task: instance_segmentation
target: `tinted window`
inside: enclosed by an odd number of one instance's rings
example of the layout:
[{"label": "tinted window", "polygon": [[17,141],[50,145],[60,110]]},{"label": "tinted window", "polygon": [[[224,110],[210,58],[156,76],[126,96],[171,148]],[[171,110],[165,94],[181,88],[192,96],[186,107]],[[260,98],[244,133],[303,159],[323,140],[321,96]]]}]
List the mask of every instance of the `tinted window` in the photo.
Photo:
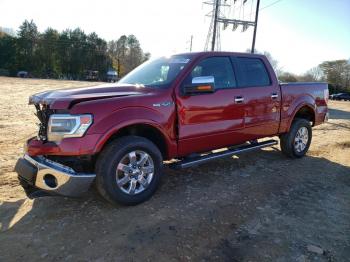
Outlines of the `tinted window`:
[{"label": "tinted window", "polygon": [[212,58],[207,58],[201,61],[192,71],[190,75],[186,81],[186,83],[191,84],[192,78],[196,77],[205,76],[213,76],[215,81],[215,88],[219,89],[222,88],[228,88],[235,87],[236,83],[235,78],[230,59],[227,57],[210,57]]},{"label": "tinted window", "polygon": [[238,77],[239,86],[245,87],[252,86],[267,86],[271,84],[270,79],[267,71],[264,64],[261,59],[255,58],[237,58],[239,70],[240,70],[240,73]]}]

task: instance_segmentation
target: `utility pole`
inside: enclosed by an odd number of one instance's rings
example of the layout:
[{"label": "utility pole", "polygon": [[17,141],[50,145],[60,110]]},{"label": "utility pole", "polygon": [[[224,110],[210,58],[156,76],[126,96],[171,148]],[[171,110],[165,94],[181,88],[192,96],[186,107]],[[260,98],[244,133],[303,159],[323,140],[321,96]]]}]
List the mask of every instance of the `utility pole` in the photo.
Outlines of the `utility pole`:
[{"label": "utility pole", "polygon": [[117,62],[118,64],[117,69],[118,79],[120,79],[120,68],[121,70],[120,65],[120,60],[118,57]]},{"label": "utility pole", "polygon": [[190,42],[190,52],[192,52],[192,45],[193,39],[193,35],[191,35]]},{"label": "utility pole", "polygon": [[[239,13],[237,19],[234,18],[234,11],[236,10],[237,15],[237,8],[230,6],[232,5],[227,4],[227,0],[206,0],[202,3],[213,6],[212,11],[205,16],[211,17],[211,21],[207,36],[204,50],[209,50],[213,51],[216,50],[220,50],[220,25],[223,24],[223,31],[230,25],[232,25],[232,31],[236,31],[239,26],[242,26],[242,32],[246,32],[249,27],[255,27],[254,32],[256,31],[257,13],[256,15],[256,21],[247,20],[244,16],[244,10],[246,3],[247,5],[248,0],[234,0],[233,5],[239,4]],[[225,17],[224,13],[227,8],[233,9],[233,18]],[[257,11],[258,13],[258,9],[260,0],[257,0]],[[254,0],[250,0],[252,10]],[[241,11],[243,8],[243,16],[241,16]],[[254,34],[254,43],[255,41],[255,33]]]},{"label": "utility pole", "polygon": [[259,10],[260,0],[257,0],[256,12],[255,17],[255,23],[253,37],[251,52],[252,53],[254,53],[255,49],[256,32],[257,30],[258,22],[258,18]]},{"label": "utility pole", "polygon": [[214,51],[215,49],[215,45],[217,29],[217,21],[219,9],[220,0],[215,0],[215,3],[214,18],[213,31],[212,36],[211,51]]}]

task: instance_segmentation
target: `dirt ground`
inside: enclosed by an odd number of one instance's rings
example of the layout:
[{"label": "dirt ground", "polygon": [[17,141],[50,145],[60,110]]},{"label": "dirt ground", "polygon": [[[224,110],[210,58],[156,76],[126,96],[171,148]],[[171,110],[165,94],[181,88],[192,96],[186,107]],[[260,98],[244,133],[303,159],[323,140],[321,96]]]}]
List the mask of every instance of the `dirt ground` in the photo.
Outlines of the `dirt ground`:
[{"label": "dirt ground", "polygon": [[278,146],[230,158],[214,161],[199,167],[176,171],[166,169],[162,186],[150,201],[134,207],[114,207],[107,203],[93,190],[81,198],[75,199],[59,197],[50,197],[28,200],[18,183],[13,169],[16,159],[22,155],[22,146],[26,138],[36,133],[34,109],[27,104],[29,94],[45,90],[90,85],[86,82],[0,78],[0,261],[36,261],[40,260],[59,261],[212,261],[349,261],[350,257],[350,102],[330,102],[330,122],[313,129],[313,141],[308,155],[302,159],[290,160],[281,154]]}]

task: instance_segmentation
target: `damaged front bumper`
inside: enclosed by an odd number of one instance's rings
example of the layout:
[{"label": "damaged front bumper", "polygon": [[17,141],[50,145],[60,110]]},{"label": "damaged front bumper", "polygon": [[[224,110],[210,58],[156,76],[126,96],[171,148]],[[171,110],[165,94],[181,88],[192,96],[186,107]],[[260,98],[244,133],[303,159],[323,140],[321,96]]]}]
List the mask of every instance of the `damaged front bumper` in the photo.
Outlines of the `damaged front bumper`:
[{"label": "damaged front bumper", "polygon": [[28,197],[33,198],[47,195],[78,196],[87,191],[88,191],[96,176],[95,174],[81,173],[77,173],[71,168],[50,160],[42,156],[30,156],[26,154],[16,162],[15,170],[18,174],[18,178]]}]

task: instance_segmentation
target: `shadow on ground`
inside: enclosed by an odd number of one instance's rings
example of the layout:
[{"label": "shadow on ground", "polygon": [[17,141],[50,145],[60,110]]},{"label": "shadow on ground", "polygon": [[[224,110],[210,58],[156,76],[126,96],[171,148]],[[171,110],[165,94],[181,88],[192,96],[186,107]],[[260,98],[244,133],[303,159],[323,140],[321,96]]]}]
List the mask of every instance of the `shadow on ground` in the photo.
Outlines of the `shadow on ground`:
[{"label": "shadow on ground", "polygon": [[337,109],[335,109],[329,108],[329,115],[330,119],[337,119],[350,120],[350,112]]},{"label": "shadow on ground", "polygon": [[[153,261],[186,260],[231,261],[291,261],[304,257],[312,260],[327,261],[334,258],[340,261],[346,260],[350,255],[350,168],[325,159],[310,156],[296,160],[285,159],[277,149],[245,154],[236,159],[229,158],[219,160],[194,168],[179,171],[167,170],[162,187],[150,201],[134,207],[114,207],[104,201],[93,192],[81,199],[56,198],[42,198],[31,201],[4,202],[0,206],[0,219],[2,227],[0,234],[0,252],[5,261],[12,261],[23,259],[35,261],[40,259],[57,260],[74,260]],[[320,246],[325,250],[324,255],[309,254],[305,249],[308,244]],[[17,212],[21,213],[20,219],[10,227],[11,221],[16,221]]]}]

